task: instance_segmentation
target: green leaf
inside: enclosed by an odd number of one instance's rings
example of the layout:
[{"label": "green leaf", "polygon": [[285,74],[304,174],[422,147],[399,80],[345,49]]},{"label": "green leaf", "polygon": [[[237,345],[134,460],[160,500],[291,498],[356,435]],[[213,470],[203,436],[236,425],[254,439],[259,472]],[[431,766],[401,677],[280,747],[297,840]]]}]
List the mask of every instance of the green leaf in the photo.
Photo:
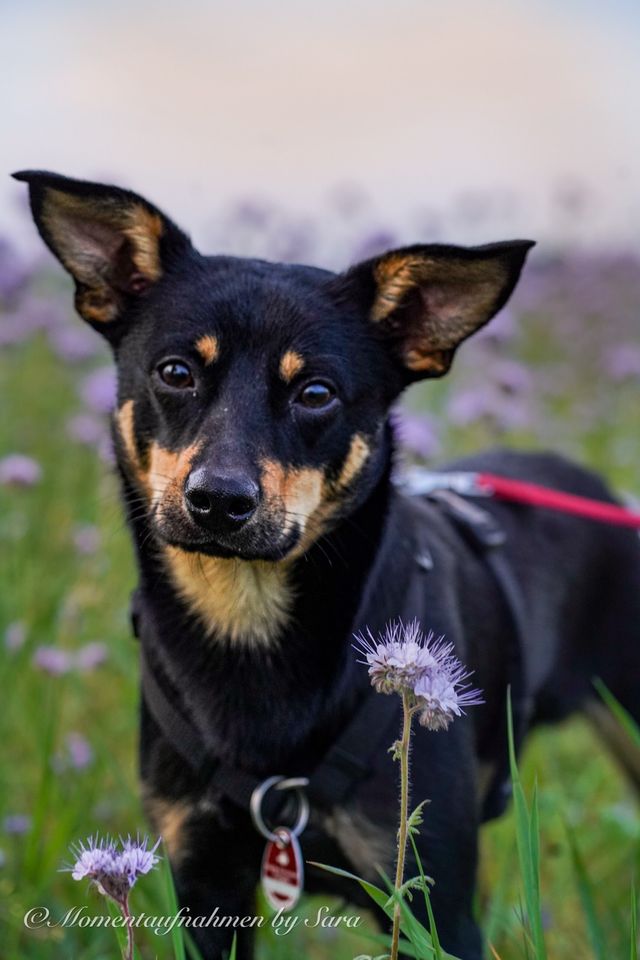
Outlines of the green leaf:
[{"label": "green leaf", "polygon": [[359,884],[362,888],[378,906],[391,916],[393,911],[389,912],[387,908],[388,896],[385,892],[371,883],[347,871],[338,868],[312,861],[306,861],[311,865],[337,876],[355,881]]},{"label": "green leaf", "polygon": [[408,819],[408,834],[410,835],[419,833],[419,828],[423,822],[423,808],[432,801],[425,799],[413,810]]},{"label": "green leaf", "polygon": [[433,878],[419,875],[405,881],[399,889],[399,895],[411,901],[414,890],[424,890],[426,886],[435,884]]}]

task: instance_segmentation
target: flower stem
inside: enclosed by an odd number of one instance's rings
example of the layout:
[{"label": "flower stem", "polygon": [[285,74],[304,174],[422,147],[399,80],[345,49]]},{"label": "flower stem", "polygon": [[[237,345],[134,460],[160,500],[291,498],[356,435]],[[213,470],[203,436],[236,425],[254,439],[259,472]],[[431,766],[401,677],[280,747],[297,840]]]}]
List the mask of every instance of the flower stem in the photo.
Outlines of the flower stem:
[{"label": "flower stem", "polygon": [[121,905],[122,912],[126,922],[127,934],[127,943],[126,950],[123,957],[123,960],[134,960],[134,945],[133,928],[131,922],[131,915],[129,909],[128,898],[125,898]]},{"label": "flower stem", "polygon": [[[399,745],[400,775],[401,790],[400,803],[400,822],[398,834],[398,850],[395,883],[395,891],[398,896],[404,880],[405,860],[408,835],[409,779],[409,760],[411,741],[411,732],[412,712],[409,692],[405,690],[402,695],[403,713],[403,719],[402,738]],[[399,899],[394,905],[392,938],[390,960],[398,960],[401,910]]]}]

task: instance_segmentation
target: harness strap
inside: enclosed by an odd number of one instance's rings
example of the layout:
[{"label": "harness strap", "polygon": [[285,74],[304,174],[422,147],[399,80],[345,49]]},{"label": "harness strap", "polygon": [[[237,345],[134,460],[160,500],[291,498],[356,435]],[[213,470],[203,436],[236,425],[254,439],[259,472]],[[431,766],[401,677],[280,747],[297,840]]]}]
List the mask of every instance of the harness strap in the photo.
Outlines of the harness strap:
[{"label": "harness strap", "polygon": [[[202,742],[199,734],[192,725],[177,708],[159,684],[156,674],[151,668],[141,645],[140,656],[142,690],[144,699],[153,718],[170,744],[187,763],[196,774],[201,773],[203,767]],[[132,615],[134,633],[137,638],[141,638],[142,621],[138,608]],[[134,604],[139,604],[139,595],[136,590]]]},{"label": "harness strap", "polygon": [[[436,489],[429,494],[431,499],[443,504],[453,519],[466,534],[476,549],[480,550],[498,585],[513,625],[513,631],[508,640],[507,651],[507,683],[511,693],[511,706],[516,752],[521,745],[527,730],[533,709],[533,701],[528,691],[525,657],[527,629],[527,615],[522,592],[511,565],[501,548],[506,541],[506,534],[489,512],[469,502],[450,490]],[[488,791],[483,801],[482,816],[483,821],[495,818],[503,813],[511,792],[506,721],[500,740],[499,760]],[[505,717],[507,703],[505,694]]]},{"label": "harness strap", "polygon": [[[365,779],[370,773],[381,744],[387,738],[392,719],[398,719],[399,707],[395,697],[379,697],[371,687],[343,733],[330,748],[321,762],[311,774],[306,792],[312,803],[327,809],[343,802],[357,783]],[[162,672],[151,666],[141,643],[141,676],[143,697],[150,713],[166,739],[197,776],[207,776],[208,792],[228,798],[238,807],[248,810],[252,794],[264,779],[213,757],[207,750],[199,731],[184,715],[166,689],[162,679]],[[144,639],[144,618],[141,614],[141,597],[137,590],[133,599],[132,618],[135,636]],[[272,791],[273,814],[280,814],[289,800],[287,794]]]}]

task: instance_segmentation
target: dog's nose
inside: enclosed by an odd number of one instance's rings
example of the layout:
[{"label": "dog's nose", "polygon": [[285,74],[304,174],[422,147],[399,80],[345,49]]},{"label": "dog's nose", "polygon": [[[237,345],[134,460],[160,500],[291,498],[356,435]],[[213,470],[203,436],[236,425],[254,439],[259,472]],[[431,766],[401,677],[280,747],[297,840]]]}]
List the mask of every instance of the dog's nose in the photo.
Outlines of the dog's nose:
[{"label": "dog's nose", "polygon": [[219,529],[228,530],[239,528],[251,518],[258,507],[260,493],[258,485],[251,479],[243,476],[221,475],[212,474],[205,468],[198,468],[190,474],[185,485],[185,501],[192,518],[200,525],[212,531]]}]

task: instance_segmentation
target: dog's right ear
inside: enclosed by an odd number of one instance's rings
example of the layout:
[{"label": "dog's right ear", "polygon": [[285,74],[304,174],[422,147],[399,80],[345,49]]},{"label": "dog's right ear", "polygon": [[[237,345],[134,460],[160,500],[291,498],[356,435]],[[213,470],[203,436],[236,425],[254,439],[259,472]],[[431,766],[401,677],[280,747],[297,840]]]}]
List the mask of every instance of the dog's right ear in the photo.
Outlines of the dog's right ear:
[{"label": "dog's right ear", "polygon": [[15,179],[28,183],[32,213],[42,238],[72,277],[76,285],[75,307],[85,320],[112,341],[122,333],[126,311],[181,258],[193,251],[188,237],[152,204],[133,192],[117,187],[71,179],[52,173],[37,171],[21,171],[13,175]]}]

